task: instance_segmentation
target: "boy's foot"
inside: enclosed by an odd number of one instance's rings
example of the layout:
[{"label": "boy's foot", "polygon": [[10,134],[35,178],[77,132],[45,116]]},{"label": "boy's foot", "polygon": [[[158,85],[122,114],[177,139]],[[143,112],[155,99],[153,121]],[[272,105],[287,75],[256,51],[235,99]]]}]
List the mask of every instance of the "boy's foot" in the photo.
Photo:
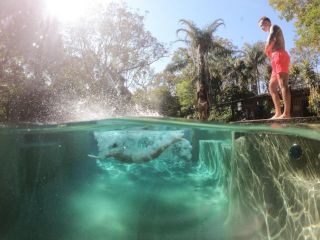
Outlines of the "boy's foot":
[{"label": "boy's foot", "polygon": [[277,118],[280,119],[286,119],[291,118],[291,116],[287,114],[285,114],[283,113],[282,115]]},{"label": "boy's foot", "polygon": [[274,119],[278,119],[283,115],[279,114],[275,114],[274,116],[270,118],[271,120]]}]

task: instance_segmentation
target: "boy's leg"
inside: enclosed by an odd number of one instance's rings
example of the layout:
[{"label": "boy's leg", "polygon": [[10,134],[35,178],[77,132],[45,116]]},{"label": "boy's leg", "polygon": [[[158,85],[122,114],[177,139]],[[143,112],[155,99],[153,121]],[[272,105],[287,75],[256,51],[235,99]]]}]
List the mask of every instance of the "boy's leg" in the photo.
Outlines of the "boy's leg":
[{"label": "boy's leg", "polygon": [[275,119],[280,117],[281,115],[280,98],[280,97],[277,90],[278,85],[278,81],[276,77],[272,75],[269,84],[269,91],[272,98],[275,109],[275,115],[270,119]]},{"label": "boy's leg", "polygon": [[277,76],[283,99],[284,103],[284,113],[278,118],[290,118],[291,116],[291,95],[290,90],[288,86],[288,74],[286,73],[278,73]]}]

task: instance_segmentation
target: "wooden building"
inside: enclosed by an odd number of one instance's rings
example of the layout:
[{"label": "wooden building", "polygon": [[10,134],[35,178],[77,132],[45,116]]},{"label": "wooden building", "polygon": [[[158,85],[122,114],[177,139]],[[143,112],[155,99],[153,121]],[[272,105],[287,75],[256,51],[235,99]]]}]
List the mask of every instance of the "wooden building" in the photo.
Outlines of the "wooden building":
[{"label": "wooden building", "polygon": [[[231,102],[228,104],[232,106],[231,107],[234,121],[244,120],[263,119],[270,118],[273,114],[272,110],[274,109],[273,103],[271,97],[269,93],[265,93],[260,95],[240,100]],[[300,88],[298,89],[292,89],[291,92],[292,99],[291,104],[291,113],[292,117],[305,117],[312,116],[308,109],[308,97],[310,93],[309,88]],[[281,100],[282,109],[283,109],[283,105]]]}]

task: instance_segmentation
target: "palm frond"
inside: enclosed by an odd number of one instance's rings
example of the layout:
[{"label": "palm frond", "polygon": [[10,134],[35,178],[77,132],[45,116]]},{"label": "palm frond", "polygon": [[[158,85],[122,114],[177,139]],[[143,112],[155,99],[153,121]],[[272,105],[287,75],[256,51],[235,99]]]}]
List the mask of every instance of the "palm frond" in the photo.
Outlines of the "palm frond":
[{"label": "palm frond", "polygon": [[193,21],[184,19],[180,19],[179,22],[179,23],[187,26],[190,30],[191,31],[198,32],[199,30],[199,29],[195,24]]},{"label": "palm frond", "polygon": [[180,28],[176,30],[176,33],[178,36],[180,32],[185,32],[187,36],[188,35],[192,35],[192,32],[189,30],[182,28]]},{"label": "palm frond", "polygon": [[222,25],[225,26],[223,19],[220,19],[220,18],[216,20],[212,23],[206,27],[205,31],[211,35],[216,31],[218,27]]},{"label": "palm frond", "polygon": [[184,32],[186,34],[185,36],[185,40],[189,39],[191,43],[196,41],[198,37],[200,30],[201,29],[197,28],[195,24],[190,20],[180,19],[179,22],[180,23],[187,26],[185,28],[181,28],[176,31],[176,32],[178,36],[180,32]]}]

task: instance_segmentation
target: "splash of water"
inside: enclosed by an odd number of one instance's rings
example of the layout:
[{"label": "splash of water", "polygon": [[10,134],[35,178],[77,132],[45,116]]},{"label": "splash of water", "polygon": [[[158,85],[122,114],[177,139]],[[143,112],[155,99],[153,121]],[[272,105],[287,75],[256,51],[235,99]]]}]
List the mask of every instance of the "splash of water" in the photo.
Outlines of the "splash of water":
[{"label": "splash of water", "polygon": [[103,103],[99,103],[91,101],[83,100],[68,100],[61,103],[57,103],[55,107],[56,111],[60,117],[56,118],[55,116],[51,116],[53,122],[60,122],[61,120],[67,122],[73,122],[84,121],[99,120],[108,118],[121,117],[143,116],[152,117],[160,117],[161,115],[156,111],[147,108],[140,105],[136,104],[130,107],[115,107],[113,103],[109,102]]}]

